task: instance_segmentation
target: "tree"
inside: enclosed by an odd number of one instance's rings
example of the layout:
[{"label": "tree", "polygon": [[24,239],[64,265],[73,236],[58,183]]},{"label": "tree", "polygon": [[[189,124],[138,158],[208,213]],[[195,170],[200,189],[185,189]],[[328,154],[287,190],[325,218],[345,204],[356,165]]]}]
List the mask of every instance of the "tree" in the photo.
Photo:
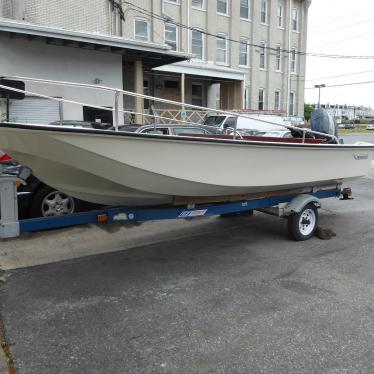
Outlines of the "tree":
[{"label": "tree", "polygon": [[314,109],[311,105],[307,104],[304,104],[304,115],[305,121],[309,121],[311,117],[311,113],[315,110]]}]

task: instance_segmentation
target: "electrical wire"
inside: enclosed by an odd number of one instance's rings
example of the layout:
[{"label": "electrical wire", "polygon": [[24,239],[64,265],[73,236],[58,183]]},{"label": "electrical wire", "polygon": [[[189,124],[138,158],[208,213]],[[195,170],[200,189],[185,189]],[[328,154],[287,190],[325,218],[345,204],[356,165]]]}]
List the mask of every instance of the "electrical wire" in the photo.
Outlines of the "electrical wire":
[{"label": "electrical wire", "polygon": [[313,36],[314,37],[322,35],[325,35],[332,32],[337,32],[335,31],[344,29],[345,30],[352,27],[356,27],[359,24],[361,26],[364,24],[373,22],[373,17],[371,17],[371,18],[363,20],[360,21],[360,20],[353,23],[347,25],[343,25],[339,27],[335,27],[331,29],[327,29],[326,31],[315,33],[308,33],[309,36]]},{"label": "electrical wire", "polygon": [[[359,85],[370,84],[374,83],[374,80],[370,81],[358,82],[349,83],[347,83],[332,85],[326,85],[322,88],[332,88],[339,87],[350,86]],[[319,87],[308,87],[304,89],[310,90],[312,89],[316,89]]]},{"label": "electrical wire", "polygon": [[355,72],[344,74],[329,76],[322,77],[310,79],[301,79],[306,77],[305,76],[305,75],[296,76],[292,76],[292,78],[294,81],[305,82],[309,82],[326,80],[343,77],[351,76],[355,75],[359,75],[367,73],[373,73],[374,71],[372,68],[371,70],[367,70],[358,72]]},{"label": "electrical wire", "polygon": [[[172,23],[179,27],[190,30],[199,32],[207,36],[217,38],[217,35],[212,33],[189,26],[175,21],[169,17],[165,17],[160,15],[155,14],[130,2],[125,0],[120,3],[125,4],[132,6],[134,10],[141,14],[145,15],[149,17],[157,19],[163,22],[167,22]],[[363,55],[348,55],[332,54],[318,53],[302,51],[298,51],[283,49],[281,49],[281,52],[289,54],[294,53],[301,56],[308,56],[322,58],[341,59],[364,60],[374,60],[374,56],[372,55],[367,56]],[[279,51],[279,47],[272,47],[246,42],[246,46],[247,45],[255,47],[262,49],[271,50],[276,52]],[[224,38],[227,40],[234,43],[243,44],[242,41],[230,38]],[[114,1],[116,0],[109,0]]]}]

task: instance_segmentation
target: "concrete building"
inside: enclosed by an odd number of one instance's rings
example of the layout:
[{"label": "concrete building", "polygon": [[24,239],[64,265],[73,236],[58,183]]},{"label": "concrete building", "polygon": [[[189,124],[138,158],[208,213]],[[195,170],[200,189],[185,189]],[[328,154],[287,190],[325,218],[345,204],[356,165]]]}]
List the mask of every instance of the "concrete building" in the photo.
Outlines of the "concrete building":
[{"label": "concrete building", "polygon": [[[0,75],[20,75],[107,85],[199,105],[227,109],[275,110],[303,116],[304,82],[297,77],[305,75],[305,55],[297,53],[306,50],[307,11],[312,0],[93,0],[89,2],[73,0],[0,0],[0,49],[5,52],[0,55]],[[45,93],[59,97],[70,96],[97,105],[113,107],[113,99],[67,89],[57,92],[46,88]],[[99,115],[86,108],[86,112],[68,105],[64,109],[64,119],[90,119]],[[147,101],[124,98],[123,107],[141,112],[151,106]],[[13,102],[13,112],[19,113],[21,105]],[[34,84],[27,84],[28,89],[34,88]]]},{"label": "concrete building", "polygon": [[164,40],[175,50],[194,54],[194,58],[188,61],[166,66],[161,66],[146,74],[147,86],[151,87],[153,82],[153,94],[169,97],[179,97],[181,86],[186,87],[186,102],[226,109],[245,108],[255,110],[274,110],[288,112],[294,115],[303,116],[304,94],[304,82],[297,77],[305,75],[305,55],[297,53],[306,50],[307,25],[308,11],[311,1],[294,0],[132,0],[123,4],[123,10],[127,13],[123,29],[124,36],[142,40],[146,40],[160,43]]},{"label": "concrete building", "polygon": [[[176,52],[163,43],[141,42],[119,36],[120,15],[109,0],[92,0],[87,7],[87,2],[68,0],[59,1],[49,0],[0,0],[0,76],[20,76],[100,85],[122,89],[124,85],[123,81],[129,74],[124,72],[128,64],[132,66],[134,89],[141,93],[143,89],[143,69],[149,70],[157,66],[191,58],[184,53]],[[26,90],[58,98],[69,99],[89,104],[85,106],[64,103],[62,110],[64,120],[79,120],[113,122],[112,111],[104,111],[88,107],[92,105],[113,108],[115,100],[113,93],[69,87],[47,86],[26,81]],[[31,123],[48,123],[58,120],[60,111],[59,102],[27,95],[25,101],[10,100],[10,120]],[[6,101],[3,97],[0,101],[0,118],[4,120],[6,115]],[[139,113],[143,111],[143,101],[138,99],[132,103]],[[119,102],[119,108],[123,109],[123,101]]]}]

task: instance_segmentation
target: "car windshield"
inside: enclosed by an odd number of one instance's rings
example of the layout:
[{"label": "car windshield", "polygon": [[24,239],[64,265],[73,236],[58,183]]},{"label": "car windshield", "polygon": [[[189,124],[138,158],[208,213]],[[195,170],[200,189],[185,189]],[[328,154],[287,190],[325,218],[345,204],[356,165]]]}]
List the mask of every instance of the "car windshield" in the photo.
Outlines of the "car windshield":
[{"label": "car windshield", "polygon": [[226,117],[227,116],[210,116],[208,117],[207,117],[204,124],[209,126],[213,126],[217,127],[221,126]]}]

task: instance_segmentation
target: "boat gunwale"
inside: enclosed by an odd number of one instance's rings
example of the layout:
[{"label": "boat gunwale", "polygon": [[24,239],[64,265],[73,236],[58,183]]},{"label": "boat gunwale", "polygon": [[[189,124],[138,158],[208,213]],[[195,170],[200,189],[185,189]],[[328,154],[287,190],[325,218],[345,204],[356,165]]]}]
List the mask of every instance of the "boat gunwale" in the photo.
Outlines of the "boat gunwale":
[{"label": "boat gunwale", "polygon": [[267,141],[246,140],[236,139],[231,139],[213,138],[193,136],[169,135],[148,134],[131,132],[86,128],[68,127],[64,126],[29,124],[0,122],[0,128],[23,129],[34,131],[34,130],[49,132],[86,134],[95,135],[117,136],[135,138],[139,139],[144,138],[149,139],[181,141],[227,144],[251,145],[258,146],[271,146],[297,148],[309,148],[340,149],[364,150],[365,149],[374,150],[374,144],[362,145],[349,144],[311,143],[300,143],[273,141],[275,142]]}]

